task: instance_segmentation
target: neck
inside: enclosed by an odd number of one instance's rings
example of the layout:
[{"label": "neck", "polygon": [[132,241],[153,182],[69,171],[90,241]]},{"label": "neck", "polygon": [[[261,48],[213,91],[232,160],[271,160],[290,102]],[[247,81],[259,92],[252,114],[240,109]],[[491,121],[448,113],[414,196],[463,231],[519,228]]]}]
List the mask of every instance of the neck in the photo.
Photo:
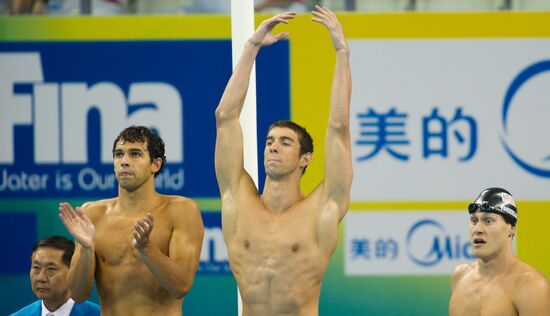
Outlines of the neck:
[{"label": "neck", "polygon": [[155,191],[154,184],[154,178],[152,178],[136,189],[132,191],[127,190],[119,186],[118,202],[122,207],[123,209],[127,209],[134,210],[138,211],[151,209],[159,203],[158,199],[161,195]]},{"label": "neck", "polygon": [[56,311],[57,310],[70,299],[68,294],[57,300],[43,300],[44,304],[49,311],[52,312]]},{"label": "neck", "polygon": [[275,180],[267,176],[264,187],[263,193],[261,197],[262,201],[267,208],[275,212],[279,213],[284,211],[304,198],[300,190],[300,181],[292,178],[288,178]]},{"label": "neck", "polygon": [[511,248],[504,251],[493,257],[489,258],[477,258],[478,267],[480,275],[489,277],[493,276],[509,271],[510,267],[516,263],[517,259],[513,254]]}]

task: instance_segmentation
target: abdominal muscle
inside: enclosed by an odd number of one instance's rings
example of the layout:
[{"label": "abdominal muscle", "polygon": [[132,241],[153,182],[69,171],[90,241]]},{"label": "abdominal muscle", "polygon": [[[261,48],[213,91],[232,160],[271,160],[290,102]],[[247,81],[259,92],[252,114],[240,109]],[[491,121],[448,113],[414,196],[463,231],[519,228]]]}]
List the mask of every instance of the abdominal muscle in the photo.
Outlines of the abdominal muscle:
[{"label": "abdominal muscle", "polygon": [[299,231],[294,230],[292,234],[279,226],[273,230],[268,227],[259,227],[247,229],[245,234],[238,234],[228,246],[229,255],[231,266],[241,292],[243,304],[243,315],[317,315],[321,282],[328,263],[329,256],[323,253],[316,243],[311,231],[304,227]]},{"label": "abdominal muscle", "polygon": [[99,264],[99,269],[96,270],[96,275],[102,315],[150,315],[157,314],[162,315],[181,315],[181,301],[172,296],[159,284],[145,265],[137,260],[127,260],[111,267],[107,264]]}]

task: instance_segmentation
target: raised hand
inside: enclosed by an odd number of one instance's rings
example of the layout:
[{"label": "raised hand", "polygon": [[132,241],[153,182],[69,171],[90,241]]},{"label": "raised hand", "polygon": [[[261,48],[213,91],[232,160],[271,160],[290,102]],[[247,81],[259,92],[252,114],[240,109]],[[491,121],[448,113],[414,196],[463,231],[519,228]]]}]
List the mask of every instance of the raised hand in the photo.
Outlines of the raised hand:
[{"label": "raised hand", "polygon": [[312,13],[315,17],[312,20],[319,23],[324,25],[329,31],[334,47],[336,51],[343,50],[349,52],[349,48],[343,32],[343,29],[341,24],[334,13],[327,8],[316,5],[316,11],[312,11]]},{"label": "raised hand", "polygon": [[271,18],[263,21],[249,39],[248,41],[254,45],[262,47],[268,46],[284,38],[288,37],[289,33],[287,32],[282,32],[276,35],[272,34],[273,28],[280,23],[288,24],[288,19],[293,19],[297,13],[291,12],[286,12],[278,14]]},{"label": "raised hand", "polygon": [[95,227],[91,220],[84,214],[80,207],[73,208],[70,204],[65,202],[59,204],[59,216],[61,220],[69,232],[81,246],[85,248],[89,248],[94,245],[95,231]]},{"label": "raised hand", "polygon": [[149,237],[151,232],[153,228],[153,224],[154,218],[149,212],[146,216],[136,222],[134,226],[134,230],[133,234],[134,238],[132,244],[136,249],[140,250],[144,248],[149,241]]}]

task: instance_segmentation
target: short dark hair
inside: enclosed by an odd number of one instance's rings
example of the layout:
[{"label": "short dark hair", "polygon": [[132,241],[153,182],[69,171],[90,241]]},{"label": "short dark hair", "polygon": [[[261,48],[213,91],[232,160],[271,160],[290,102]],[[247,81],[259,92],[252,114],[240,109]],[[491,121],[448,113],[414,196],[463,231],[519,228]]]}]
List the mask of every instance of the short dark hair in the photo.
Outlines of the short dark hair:
[{"label": "short dark hair", "polygon": [[31,262],[36,251],[40,248],[47,247],[62,250],[64,251],[62,258],[64,264],[69,267],[71,262],[72,257],[74,253],[75,247],[74,242],[70,240],[63,236],[52,236],[42,239],[37,242],[32,250],[31,255]]},{"label": "short dark hair", "polygon": [[[313,140],[311,136],[304,127],[301,126],[296,123],[289,120],[280,120],[270,125],[268,129],[268,133],[272,129],[276,127],[288,128],[294,131],[298,136],[300,147],[300,156],[306,153],[313,153],[314,149]],[[306,165],[302,171],[302,174],[304,174],[307,167]]]},{"label": "short dark hair", "polygon": [[159,170],[155,173],[155,177],[160,173],[166,162],[165,150],[165,146],[164,142],[160,136],[149,128],[144,126],[139,126],[133,125],[126,128],[122,131],[120,133],[113,143],[113,158],[116,146],[119,141],[133,142],[140,142],[147,143],[147,149],[151,158],[151,162],[155,159],[160,158],[162,159],[162,163]]}]

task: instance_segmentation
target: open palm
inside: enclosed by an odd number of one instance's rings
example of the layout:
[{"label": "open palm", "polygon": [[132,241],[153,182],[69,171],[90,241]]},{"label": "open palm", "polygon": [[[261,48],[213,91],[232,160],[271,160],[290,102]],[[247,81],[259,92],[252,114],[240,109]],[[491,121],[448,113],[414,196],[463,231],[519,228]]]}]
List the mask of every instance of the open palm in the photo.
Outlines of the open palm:
[{"label": "open palm", "polygon": [[73,208],[70,204],[66,203],[61,203],[59,207],[60,214],[59,215],[62,221],[69,232],[75,239],[79,243],[84,247],[89,249],[94,244],[95,232],[95,227],[91,220],[84,213],[80,207]]}]

